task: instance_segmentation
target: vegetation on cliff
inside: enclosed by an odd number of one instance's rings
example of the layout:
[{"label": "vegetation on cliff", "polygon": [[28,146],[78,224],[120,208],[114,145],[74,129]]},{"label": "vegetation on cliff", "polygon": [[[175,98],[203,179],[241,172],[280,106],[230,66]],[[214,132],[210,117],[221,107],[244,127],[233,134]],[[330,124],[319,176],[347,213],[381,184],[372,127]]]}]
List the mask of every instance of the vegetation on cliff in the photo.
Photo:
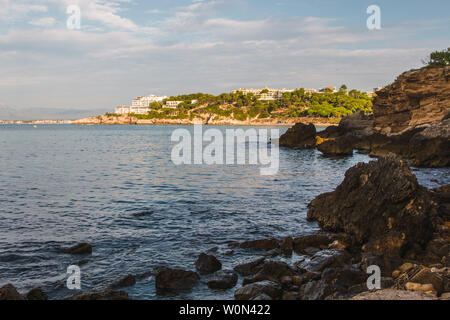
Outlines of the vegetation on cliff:
[{"label": "vegetation on cliff", "polygon": [[245,94],[241,92],[224,93],[217,96],[201,93],[173,96],[167,100],[183,101],[176,109],[164,108],[164,101],[160,103],[155,102],[150,105],[152,109],[148,114],[140,115],[132,115],[139,119],[191,119],[195,118],[212,119],[221,119],[225,118],[243,121],[259,119],[283,119],[305,117],[338,118],[349,115],[357,111],[372,112],[372,98],[365,93],[355,90],[348,91],[344,84],[338,92],[327,90],[322,93],[308,93],[303,88],[284,93],[281,100],[267,101],[260,100],[254,93]]}]

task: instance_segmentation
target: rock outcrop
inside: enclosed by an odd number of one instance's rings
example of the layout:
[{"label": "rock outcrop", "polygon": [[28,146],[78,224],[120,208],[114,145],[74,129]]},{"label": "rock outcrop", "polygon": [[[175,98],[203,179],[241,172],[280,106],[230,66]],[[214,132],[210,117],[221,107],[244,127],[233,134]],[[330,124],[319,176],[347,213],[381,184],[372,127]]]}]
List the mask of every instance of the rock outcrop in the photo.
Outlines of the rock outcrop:
[{"label": "rock outcrop", "polygon": [[8,284],[0,288],[0,301],[3,300],[25,300],[25,299],[17,290],[12,284]]},{"label": "rock outcrop", "polygon": [[297,123],[291,128],[287,130],[287,132],[280,137],[279,144],[280,146],[302,148],[307,149],[315,147],[316,143],[316,130],[315,126],[311,123],[308,125],[301,123]]},{"label": "rock outcrop", "polygon": [[392,154],[369,163],[360,163],[346,172],[344,181],[332,192],[320,195],[309,204],[309,209],[307,216],[309,220],[317,220],[322,228],[327,231],[338,232],[344,232],[350,235],[354,244],[364,244],[381,254],[398,254],[407,246],[417,244],[423,246],[429,241],[433,233],[433,226],[432,222],[437,213],[437,209],[433,203],[431,194],[427,189],[419,185],[416,178],[411,172],[406,163],[397,156]]},{"label": "rock outcrop", "polygon": [[404,73],[399,76],[394,83],[377,92],[373,105],[375,130],[385,135],[396,134],[415,127],[440,121],[447,115],[450,110],[450,67],[444,67],[442,68],[424,68],[417,70],[412,70]]}]

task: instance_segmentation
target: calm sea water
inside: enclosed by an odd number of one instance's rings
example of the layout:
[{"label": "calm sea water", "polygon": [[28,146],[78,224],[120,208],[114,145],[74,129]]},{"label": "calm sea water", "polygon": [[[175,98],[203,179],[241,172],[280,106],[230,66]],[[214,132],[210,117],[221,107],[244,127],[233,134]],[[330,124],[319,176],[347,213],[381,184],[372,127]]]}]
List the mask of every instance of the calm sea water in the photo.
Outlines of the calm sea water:
[{"label": "calm sea water", "polygon": [[[318,231],[317,225],[306,221],[307,204],[317,195],[333,190],[342,180],[346,170],[357,163],[371,161],[367,155],[355,153],[353,157],[334,159],[324,158],[315,150],[298,150],[280,149],[280,171],[275,176],[260,176],[259,166],[220,166],[194,165],[176,166],[170,161],[171,148],[170,135],[178,126],[97,126],[5,125],[0,128],[0,286],[10,282],[23,292],[39,285],[54,299],[67,297],[76,293],[65,288],[66,268],[84,258],[89,262],[81,267],[82,290],[103,287],[113,280],[128,274],[142,275],[135,286],[125,290],[135,299],[187,298],[202,299],[232,299],[234,290],[212,291],[204,284],[205,278],[192,292],[170,297],[157,297],[153,277],[147,275],[154,267],[162,265],[194,270],[193,264],[199,254],[213,249],[225,268],[230,268],[242,261],[254,257],[255,253],[237,250],[231,256],[227,255],[229,242],[270,237],[297,236]],[[450,182],[449,169],[414,169],[420,182],[430,188]],[[86,241],[94,245],[93,255],[85,258],[61,254],[58,249]],[[152,211],[151,215],[135,216],[143,211]],[[216,127],[222,131],[228,127]],[[287,128],[279,128],[282,134]]]}]

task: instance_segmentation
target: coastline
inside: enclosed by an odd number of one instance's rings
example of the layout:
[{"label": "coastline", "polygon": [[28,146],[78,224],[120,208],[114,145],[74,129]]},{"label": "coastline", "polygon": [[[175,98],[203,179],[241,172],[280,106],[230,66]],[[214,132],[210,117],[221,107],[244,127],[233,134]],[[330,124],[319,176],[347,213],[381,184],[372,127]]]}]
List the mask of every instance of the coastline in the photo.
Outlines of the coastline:
[{"label": "coastline", "polygon": [[185,119],[138,119],[134,117],[122,116],[118,117],[106,116],[100,116],[96,117],[91,117],[72,121],[71,124],[80,125],[196,125],[201,124],[201,125],[234,126],[286,126],[290,127],[298,123],[312,123],[317,126],[337,126],[341,119],[339,118],[331,118],[327,119],[323,118],[313,118],[305,117],[299,118],[277,119],[279,118],[265,120],[261,119],[242,121],[231,119],[208,120],[197,118],[191,120]]}]

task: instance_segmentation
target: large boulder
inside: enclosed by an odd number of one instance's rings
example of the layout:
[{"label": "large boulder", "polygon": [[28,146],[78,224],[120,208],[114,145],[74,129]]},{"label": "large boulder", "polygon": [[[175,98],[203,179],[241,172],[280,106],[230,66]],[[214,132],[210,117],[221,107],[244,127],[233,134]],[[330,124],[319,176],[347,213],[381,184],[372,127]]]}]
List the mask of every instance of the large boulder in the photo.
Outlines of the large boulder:
[{"label": "large boulder", "polygon": [[370,247],[381,248],[386,252],[376,252],[382,254],[398,247],[394,252],[399,252],[407,246],[417,244],[423,246],[429,241],[434,230],[432,222],[436,209],[430,193],[427,189],[419,185],[416,178],[411,172],[406,163],[397,156],[391,154],[376,161],[357,164],[346,172],[344,181],[337,187],[335,191],[323,194],[317,197],[310,203],[307,215],[308,219],[318,221],[320,226],[327,231],[344,232],[350,235],[354,244],[366,244]]},{"label": "large boulder", "polygon": [[263,294],[268,296],[272,299],[275,300],[280,298],[282,294],[282,287],[278,284],[274,282],[270,281],[262,281],[260,282],[252,283],[244,286],[236,290],[234,295],[237,300],[249,300]]},{"label": "large boulder", "polygon": [[261,270],[265,260],[264,256],[255,260],[243,263],[238,265],[234,267],[234,271],[238,273],[243,276],[248,276],[253,275],[257,273]]},{"label": "large boulder", "polygon": [[238,275],[234,272],[231,270],[220,270],[214,274],[213,278],[210,279],[207,283],[208,287],[212,289],[219,289],[223,290],[233,288],[237,283],[238,279]]},{"label": "large boulder", "polygon": [[343,156],[352,155],[355,144],[354,140],[348,136],[344,136],[340,137],[326,140],[319,144],[318,143],[317,149],[321,152],[326,156]]},{"label": "large boulder", "polygon": [[26,299],[29,300],[42,300],[40,301],[48,300],[48,297],[46,293],[39,287],[35,288],[34,288],[27,293],[26,295]]},{"label": "large boulder", "polygon": [[287,147],[306,148],[314,148],[316,144],[316,130],[315,125],[311,123],[307,125],[302,123],[297,123],[291,128],[287,130],[287,132],[280,137],[279,144],[281,146]]},{"label": "large boulder", "polygon": [[25,300],[25,299],[17,290],[12,284],[8,284],[0,288],[0,301],[3,300]]},{"label": "large boulder", "polygon": [[204,253],[201,253],[195,263],[195,266],[198,271],[203,274],[208,274],[213,273],[221,269],[222,268],[222,264],[221,263],[216,257],[212,255],[208,255]]},{"label": "large boulder", "polygon": [[198,274],[192,271],[186,271],[181,269],[163,268],[157,271],[155,279],[156,280],[155,284],[157,291],[162,293],[167,292],[174,292],[191,290],[198,282],[200,278]]},{"label": "large boulder", "polygon": [[341,266],[343,266],[348,259],[349,258],[348,254],[344,251],[340,250],[322,250],[313,255],[311,258],[307,258],[300,263],[296,264],[297,269],[302,272],[320,272],[327,268]]},{"label": "large boulder", "polygon": [[309,235],[298,237],[293,240],[294,242],[294,250],[296,253],[301,255],[307,253],[305,249],[312,248],[316,248],[320,249],[323,248],[323,249],[327,248],[332,241],[332,240],[328,235],[324,234],[311,234],[313,235]]},{"label": "large boulder", "polygon": [[281,282],[281,278],[288,276],[294,276],[295,272],[289,265],[282,261],[266,261],[262,266],[258,273],[251,277],[244,279],[243,284],[245,285],[251,283],[258,282],[266,280],[277,282]]}]

